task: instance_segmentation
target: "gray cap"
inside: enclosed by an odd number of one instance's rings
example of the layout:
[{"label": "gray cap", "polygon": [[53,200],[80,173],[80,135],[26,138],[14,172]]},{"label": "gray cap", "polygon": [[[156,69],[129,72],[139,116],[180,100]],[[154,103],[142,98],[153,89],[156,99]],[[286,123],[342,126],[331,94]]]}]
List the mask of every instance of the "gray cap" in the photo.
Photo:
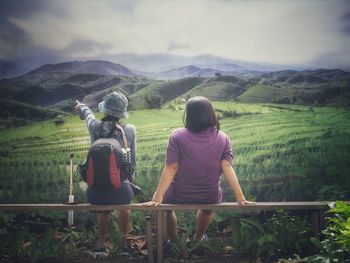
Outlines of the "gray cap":
[{"label": "gray cap", "polygon": [[115,91],[113,91],[113,92],[107,95],[104,101],[100,102],[98,105],[99,111],[115,117],[122,118],[128,118],[127,107],[128,105],[128,101],[126,97],[122,94]]}]

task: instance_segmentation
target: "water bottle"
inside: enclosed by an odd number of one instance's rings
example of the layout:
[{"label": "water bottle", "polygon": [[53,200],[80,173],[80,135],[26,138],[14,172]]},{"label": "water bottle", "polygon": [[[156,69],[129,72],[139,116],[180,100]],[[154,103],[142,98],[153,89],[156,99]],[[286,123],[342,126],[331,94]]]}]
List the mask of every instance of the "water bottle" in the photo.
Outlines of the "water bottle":
[{"label": "water bottle", "polygon": [[123,163],[128,173],[132,172],[131,171],[131,153],[130,148],[121,148],[122,157]]}]

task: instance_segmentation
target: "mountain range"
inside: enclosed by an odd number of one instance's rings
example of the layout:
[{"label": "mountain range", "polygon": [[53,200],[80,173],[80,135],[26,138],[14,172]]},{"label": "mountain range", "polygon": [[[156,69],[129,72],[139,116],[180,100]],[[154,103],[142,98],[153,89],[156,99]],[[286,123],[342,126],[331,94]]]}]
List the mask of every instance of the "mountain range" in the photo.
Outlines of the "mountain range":
[{"label": "mountain range", "polygon": [[[192,57],[188,57],[168,54],[167,53],[145,54],[124,53],[120,54],[110,55],[98,58],[99,60],[110,61],[116,64],[120,64],[134,71],[143,72],[147,75],[166,71],[177,68],[184,67],[191,65],[201,68],[212,68],[225,71],[238,71],[242,70],[255,71],[274,71],[290,69],[300,70],[306,68],[301,66],[283,65],[258,63],[246,61],[229,59],[211,55],[200,55]],[[63,63],[71,60],[63,57],[52,57],[44,51],[42,51],[43,55],[34,60],[25,57],[12,61],[0,60],[0,79],[5,78],[11,78],[20,76],[40,67],[42,65]]]},{"label": "mountain range", "polygon": [[137,109],[153,107],[149,102],[157,99],[160,105],[172,100],[197,95],[202,95],[214,100],[234,100],[244,102],[292,103],[314,105],[332,105],[349,106],[350,98],[350,73],[340,69],[296,70],[262,71],[252,70],[237,64],[225,63],[215,60],[213,64],[204,66],[192,65],[192,64],[171,69],[156,73],[146,73],[107,61],[96,60],[92,61],[76,61],[44,65],[18,77],[0,80],[0,98],[7,99],[71,112],[73,99],[79,99],[94,107],[108,93],[112,90],[118,90],[129,96],[131,108]]}]

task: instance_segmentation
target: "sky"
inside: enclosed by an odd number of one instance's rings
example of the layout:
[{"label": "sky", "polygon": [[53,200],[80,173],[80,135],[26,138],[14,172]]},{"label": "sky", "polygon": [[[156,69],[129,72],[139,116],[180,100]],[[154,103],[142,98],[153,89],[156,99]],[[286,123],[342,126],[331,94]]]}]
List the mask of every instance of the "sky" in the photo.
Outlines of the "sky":
[{"label": "sky", "polygon": [[350,55],[350,0],[292,0],[259,1],[200,0],[74,0],[0,0],[0,61],[32,61],[49,63],[60,61],[97,59],[123,53],[150,54],[161,53],[184,56],[194,56],[206,54],[232,59],[262,63],[293,65],[309,65],[323,67],[349,67]]}]

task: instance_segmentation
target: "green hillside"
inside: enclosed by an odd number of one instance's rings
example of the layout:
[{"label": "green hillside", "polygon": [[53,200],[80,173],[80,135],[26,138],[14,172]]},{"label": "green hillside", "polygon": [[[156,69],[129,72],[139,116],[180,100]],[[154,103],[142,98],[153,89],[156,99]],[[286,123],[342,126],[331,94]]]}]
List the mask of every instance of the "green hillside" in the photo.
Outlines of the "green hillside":
[{"label": "green hillside", "polygon": [[153,105],[150,105],[152,99],[160,103],[160,105],[166,102],[176,98],[182,95],[196,86],[203,82],[206,78],[198,77],[189,77],[191,78],[186,78],[178,80],[170,81],[162,81],[154,83],[146,87],[135,93],[130,96],[130,104],[133,109],[139,109],[152,108]]},{"label": "green hillside", "polygon": [[[248,198],[261,201],[308,200],[324,199],[329,200],[350,198],[350,179],[348,175],[350,164],[350,121],[350,112],[343,109],[291,106],[271,104],[246,104],[227,102],[214,102],[220,116],[221,128],[231,139],[235,157],[234,168]],[[65,122],[57,127],[51,120],[12,129],[0,130],[0,179],[2,183],[0,187],[0,202],[62,202],[67,199],[69,176],[67,168],[70,153],[75,153],[75,164],[85,159],[90,140],[84,123],[76,115],[65,117]],[[167,141],[173,129],[183,126],[182,119],[183,111],[166,109],[150,110],[131,111],[127,122],[135,124],[137,131],[138,158],[136,183],[144,189],[146,200],[151,198],[163,166]],[[78,199],[84,199],[83,189],[77,176],[75,182],[75,193]],[[225,201],[233,200],[233,196],[227,185],[223,182]],[[225,115],[224,111],[237,112],[233,115]],[[103,115],[96,113],[98,119]]]},{"label": "green hillside", "polygon": [[63,112],[36,106],[11,100],[0,99],[0,121],[2,128],[12,126],[17,126],[21,125],[26,124],[30,121],[41,121],[54,118],[59,115],[63,114]]},{"label": "green hillside", "polygon": [[97,108],[97,103],[103,99],[107,93],[113,90],[120,91],[130,97],[130,109],[159,108],[167,102],[179,98],[184,99],[196,95],[202,95],[214,100],[237,100],[243,102],[255,102],[309,105],[327,105],[347,107],[350,105],[350,73],[342,70],[309,70],[297,71],[289,70],[265,73],[257,73],[248,77],[228,76],[218,73],[213,77],[190,77],[181,79],[164,81],[154,80],[139,76],[128,76],[105,75],[88,73],[56,72],[40,72],[24,75],[17,78],[0,80],[0,98],[9,99],[40,106],[46,106],[65,111],[71,111],[70,101],[78,99],[87,103],[93,108]]},{"label": "green hillside", "polygon": [[185,97],[191,96],[190,97],[199,95],[207,97],[213,100],[228,100],[233,99],[240,95],[245,89],[248,83],[247,81],[233,76],[215,76],[217,77],[210,78],[206,80],[199,85],[189,91],[182,96]]},{"label": "green hillside", "polygon": [[96,107],[97,103],[96,101],[100,101],[106,94],[112,90],[118,90],[123,92],[124,94],[129,95],[137,91],[154,82],[155,81],[140,77],[112,76],[93,74],[74,74],[70,73],[48,74],[40,73],[42,74],[26,75],[8,80],[0,81],[0,92],[1,98],[7,99],[11,99],[38,106],[51,106],[56,109],[67,111],[72,110],[69,104],[69,100],[76,99],[84,100],[87,95],[92,103],[91,107]]},{"label": "green hillside", "polygon": [[251,86],[250,86],[247,91],[246,91],[241,95],[237,97],[237,100],[241,102],[249,103],[274,102],[277,100],[281,100],[286,97],[291,97],[291,96],[296,93],[292,90],[287,88],[281,88],[268,85],[259,84]]}]

